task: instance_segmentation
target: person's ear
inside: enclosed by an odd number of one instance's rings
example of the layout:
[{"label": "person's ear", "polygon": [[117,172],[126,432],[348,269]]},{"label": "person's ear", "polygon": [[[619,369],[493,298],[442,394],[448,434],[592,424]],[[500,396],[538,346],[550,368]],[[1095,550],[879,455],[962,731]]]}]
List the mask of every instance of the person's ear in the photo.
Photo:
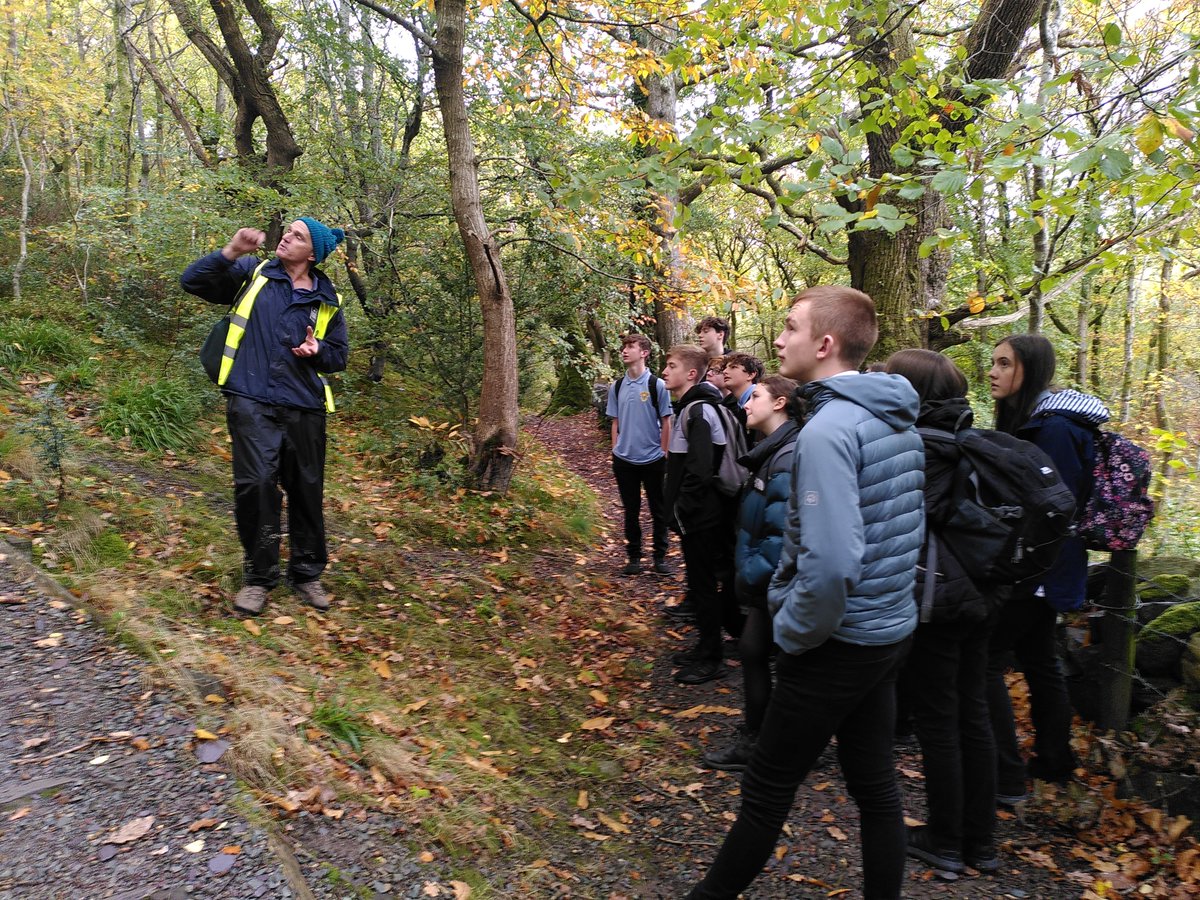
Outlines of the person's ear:
[{"label": "person's ear", "polygon": [[835,338],[829,334],[824,334],[816,352],[817,359],[824,359],[832,357],[834,355],[836,344]]},{"label": "person's ear", "polygon": [[782,411],[786,406],[788,402],[788,398],[784,396],[773,397],[772,408],[775,411]]}]

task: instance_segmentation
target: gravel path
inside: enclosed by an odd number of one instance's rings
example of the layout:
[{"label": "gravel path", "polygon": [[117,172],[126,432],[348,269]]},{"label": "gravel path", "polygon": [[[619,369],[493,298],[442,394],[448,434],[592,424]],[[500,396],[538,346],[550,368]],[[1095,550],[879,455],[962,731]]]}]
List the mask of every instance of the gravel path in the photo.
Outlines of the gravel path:
[{"label": "gravel path", "polygon": [[272,851],[267,833],[238,816],[230,806],[236,790],[220,764],[202,765],[193,753],[195,724],[150,683],[144,663],[112,642],[53,585],[30,571],[0,541],[0,898],[156,898],[289,898],[312,895],[289,886],[281,861]]}]

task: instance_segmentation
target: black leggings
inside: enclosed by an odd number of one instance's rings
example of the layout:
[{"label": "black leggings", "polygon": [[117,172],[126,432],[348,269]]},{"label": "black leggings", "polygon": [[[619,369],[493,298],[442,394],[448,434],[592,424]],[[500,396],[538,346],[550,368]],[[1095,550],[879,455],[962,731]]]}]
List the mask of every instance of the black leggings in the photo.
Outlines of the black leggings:
[{"label": "black leggings", "polygon": [[769,663],[773,647],[772,621],[765,609],[752,608],[746,618],[739,640],[738,649],[743,673],[745,702],[746,728],[748,733],[756,734],[760,731],[771,693],[771,675]]}]

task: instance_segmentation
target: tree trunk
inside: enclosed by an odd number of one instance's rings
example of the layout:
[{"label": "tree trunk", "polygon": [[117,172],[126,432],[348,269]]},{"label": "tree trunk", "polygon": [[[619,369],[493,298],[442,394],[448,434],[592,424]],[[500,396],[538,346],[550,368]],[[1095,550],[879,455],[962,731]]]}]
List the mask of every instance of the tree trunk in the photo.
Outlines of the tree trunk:
[{"label": "tree trunk", "polygon": [[1136,320],[1136,304],[1140,278],[1140,263],[1131,260],[1126,288],[1126,294],[1123,312],[1123,350],[1119,421],[1123,424],[1129,422],[1131,413],[1132,391],[1134,376],[1134,355],[1133,351]]},{"label": "tree trunk", "polygon": [[[924,196],[915,201],[904,201],[889,194],[887,199],[915,220],[893,237],[882,230],[850,233],[848,247],[851,284],[873,296],[880,319],[880,340],[873,355],[878,358],[898,349],[929,344],[931,335],[928,321],[913,315],[914,308],[923,313],[933,312],[941,303],[947,284],[951,259],[948,253],[936,249],[924,259],[918,254],[921,243],[949,220],[943,197],[927,186]],[[966,55],[964,82],[1003,77],[1042,5],[1042,0],[985,0],[965,41]],[[891,94],[891,78],[914,54],[913,35],[907,16],[911,9],[892,6],[883,20],[864,30],[864,55],[873,65],[876,77],[864,83],[863,103]],[[891,150],[910,123],[902,118],[867,134],[869,173],[877,180],[887,173],[904,176],[911,174],[892,159]],[[948,129],[962,129],[971,119],[966,116],[944,122]],[[947,98],[961,101],[957,88],[947,89]],[[857,202],[843,201],[847,207],[857,210]]]},{"label": "tree trunk", "polygon": [[452,207],[480,299],[484,330],[484,370],[478,420],[472,448],[471,470],[478,489],[506,492],[511,482],[518,439],[519,418],[515,313],[497,245],[484,219],[477,167],[463,85],[463,55],[466,25],[465,0],[435,0],[437,28],[433,67],[447,150]]},{"label": "tree trunk", "polygon": [[[1031,196],[1037,229],[1033,235],[1033,274],[1037,280],[1030,294],[1029,332],[1036,334],[1042,331],[1045,312],[1041,282],[1050,270],[1050,236],[1045,203],[1046,179],[1045,166],[1039,163],[1033,163],[1031,176]],[[1059,24],[1061,17],[1061,0],[1046,0],[1039,21],[1039,38],[1042,54],[1039,77],[1038,104],[1045,106],[1049,98],[1049,84],[1055,76],[1058,47]]]},{"label": "tree trunk", "polygon": [[[927,185],[925,194],[915,202],[889,197],[899,208],[913,216],[916,222],[893,236],[882,230],[851,232],[848,236],[848,262],[851,286],[869,294],[875,302],[880,325],[880,338],[872,356],[882,358],[899,349],[926,346],[927,337],[922,318],[912,310],[933,311],[940,302],[948,275],[949,255],[938,250],[923,259],[918,255],[921,242],[947,221],[947,214],[942,196]],[[872,33],[880,35],[865,46],[865,53],[877,75],[866,87],[888,92],[891,79],[914,54],[913,34],[904,12],[892,7],[886,20],[877,24]],[[892,159],[891,148],[901,140],[907,119],[885,124],[867,135],[869,175],[878,180],[886,174],[906,175],[908,171]],[[867,91],[862,96],[864,103],[875,98]],[[858,211],[858,201],[848,204]]]},{"label": "tree trunk", "polygon": [[[269,69],[282,35],[269,10],[260,0],[243,0],[243,4],[259,30],[260,38],[256,47],[251,50],[242,31],[240,11],[228,0],[209,0],[225,45],[223,52],[194,16],[186,0],[167,0],[187,37],[208,61],[232,95],[236,109],[233,130],[233,140],[239,163],[262,186],[277,188],[283,176],[290,172],[303,150],[297,143],[269,78]],[[260,154],[255,146],[254,125],[260,118],[265,128],[265,152]],[[268,227],[268,243],[279,238],[280,226],[278,213]]]},{"label": "tree trunk", "polygon": [[[683,261],[678,244],[678,231],[674,224],[678,207],[678,198],[673,194],[658,191],[647,184],[646,193],[650,200],[648,214],[652,216],[651,231],[659,240],[656,269],[659,281],[653,293],[654,312],[656,321],[655,337],[663,351],[690,338],[693,322],[684,299]],[[676,129],[678,100],[674,72],[669,69],[664,75],[649,75],[644,78],[644,110],[650,120],[665,127],[674,135]],[[668,42],[655,34],[648,28],[635,28],[632,36],[639,44],[660,57],[670,49]]]},{"label": "tree trunk", "polygon": [[[21,134],[16,122],[15,110],[10,109],[10,125],[14,149],[22,171],[22,184],[20,210],[20,216],[18,224],[18,256],[12,268],[12,282],[13,298],[18,304],[21,300],[21,281],[28,254],[28,233],[30,205],[29,201],[32,182],[32,175],[27,154],[23,148]],[[15,105],[15,101],[10,98],[9,102]]]}]

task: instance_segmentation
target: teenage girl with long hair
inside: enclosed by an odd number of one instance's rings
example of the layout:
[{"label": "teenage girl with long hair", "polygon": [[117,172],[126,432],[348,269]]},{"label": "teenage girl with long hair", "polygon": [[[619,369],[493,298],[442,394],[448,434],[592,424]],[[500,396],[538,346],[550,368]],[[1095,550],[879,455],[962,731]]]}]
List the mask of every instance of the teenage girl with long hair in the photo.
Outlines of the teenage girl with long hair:
[{"label": "teenage girl with long hair", "polygon": [[[1078,609],[1085,602],[1087,554],[1081,539],[1071,538],[1063,546],[1053,567],[1035,582],[1015,586],[1012,597],[1003,605],[989,648],[988,701],[997,751],[997,801],[1008,806],[1026,797],[1026,777],[1061,783],[1070,779],[1077,764],[1070,742],[1072,711],[1058,657],[1055,630],[1058,613]],[[1098,398],[1072,390],[1051,389],[1056,363],[1053,344],[1040,334],[1016,334],[996,344],[989,376],[991,395],[995,401],[995,428],[1033,442],[1050,456],[1061,477],[1082,509],[1092,488],[1096,428],[1110,418],[1107,408]],[[1013,653],[1028,682],[1035,739],[1033,756],[1026,765],[1020,752],[1004,674]]]},{"label": "teenage girl with long hair", "polygon": [[758,383],[745,407],[748,427],[761,437],[741,461],[751,471],[740,498],[735,556],[735,588],[738,601],[746,615],[738,646],[744,680],[745,722],[731,745],[706,753],[702,759],[707,767],[729,771],[743,771],[748,763],[771,694],[770,656],[773,642],[771,617],[767,607],[767,589],[780,557],[791,489],[793,449],[798,432],[798,404],[794,398],[797,382],[775,374]]},{"label": "teenage girl with long hair", "polygon": [[900,681],[922,753],[927,801],[927,825],[909,828],[908,854],[940,870],[959,873],[968,865],[980,872],[994,872],[1000,867],[994,848],[996,759],[986,696],[988,641],[995,619],[995,599],[974,585],[939,535],[953,511],[952,490],[961,454],[954,434],[972,424],[965,377],[949,358],[928,350],[913,349],[896,352],[887,360],[886,371],[906,377],[922,400],[917,422],[925,444],[926,543],[918,570],[915,598],[922,615]]}]

